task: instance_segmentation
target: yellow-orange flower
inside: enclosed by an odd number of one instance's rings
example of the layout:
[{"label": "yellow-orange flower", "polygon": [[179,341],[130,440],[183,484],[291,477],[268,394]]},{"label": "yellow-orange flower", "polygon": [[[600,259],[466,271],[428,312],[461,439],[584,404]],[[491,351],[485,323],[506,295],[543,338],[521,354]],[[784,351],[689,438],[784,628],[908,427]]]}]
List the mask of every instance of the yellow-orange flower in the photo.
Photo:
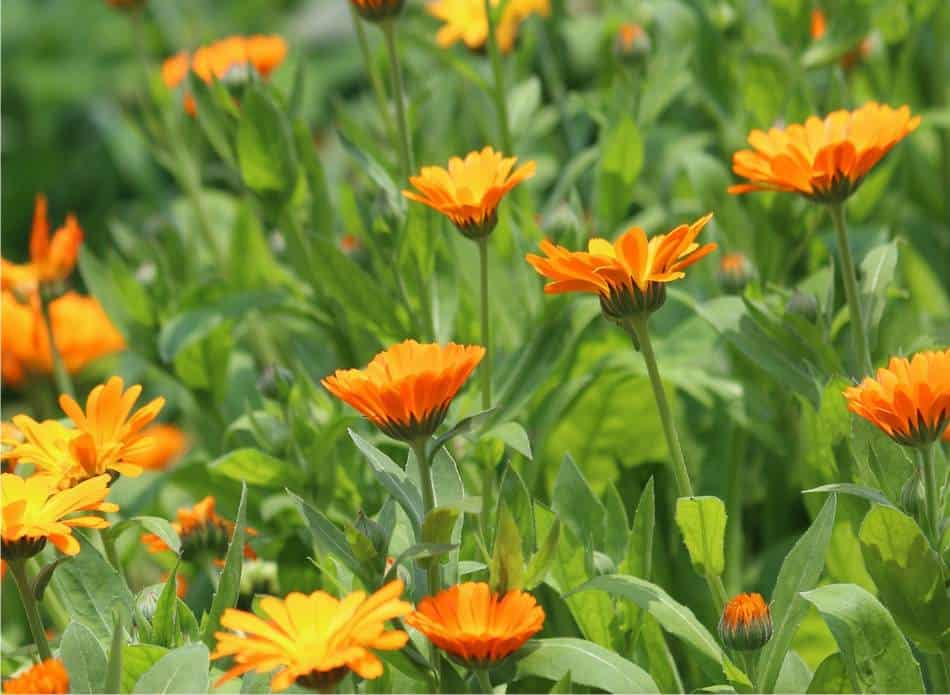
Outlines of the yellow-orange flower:
[{"label": "yellow-orange flower", "polygon": [[846,389],[844,393],[849,409],[875,425],[900,444],[911,446],[929,445],[938,439],[950,423],[950,348],[942,351],[929,351],[917,353],[912,359],[893,357],[886,368],[879,369],[875,378],[866,377],[859,385]]},{"label": "yellow-orange flower", "polygon": [[405,586],[397,579],[370,595],[357,591],[339,600],[320,590],[309,595],[294,592],[281,599],[269,596],[261,600],[260,609],[269,619],[264,619],[252,613],[231,609],[225,610],[220,625],[234,632],[216,632],[217,646],[211,658],[233,657],[235,665],[217,681],[217,685],[252,670],[265,674],[279,668],[271,681],[271,688],[276,691],[284,690],[294,683],[323,692],[330,691],[350,670],[365,679],[376,679],[383,673],[383,664],[372,650],[399,650],[409,640],[405,632],[386,629],[385,622],[410,613],[412,605],[399,599]]},{"label": "yellow-orange flower", "polygon": [[813,40],[820,40],[827,34],[827,20],[825,14],[822,9],[815,7],[812,11],[810,17],[810,35]]},{"label": "yellow-orange flower", "polygon": [[323,386],[334,395],[352,406],[388,435],[396,439],[412,441],[431,435],[442,422],[452,400],[485,354],[485,349],[480,346],[421,344],[413,340],[407,340],[379,353],[364,370],[355,369],[339,370],[322,380]]},{"label": "yellow-orange flower", "polygon": [[598,295],[605,314],[616,321],[656,310],[665,300],[665,284],[685,276],[685,269],[716,249],[716,244],[711,243],[700,246],[694,240],[712,217],[711,212],[690,225],[683,224],[666,234],[656,235],[648,240],[643,229],[635,227],[623,233],[613,244],[601,238],[591,239],[586,252],[572,252],[547,240],[541,242],[540,247],[546,257],[529,254],[525,257],[538,273],[552,281],[545,286],[545,292],[551,294],[580,292]]},{"label": "yellow-orange flower", "polygon": [[[444,24],[437,33],[436,40],[441,47],[449,47],[460,40],[464,42],[469,49],[478,50],[484,47],[488,37],[488,24],[483,0],[436,0],[427,4],[427,11],[436,18],[442,20]],[[520,25],[532,14],[546,16],[550,15],[550,0],[509,0],[495,28],[499,50],[503,53],[509,53],[514,45]],[[491,0],[492,6],[497,7],[500,0]]]},{"label": "yellow-orange flower", "polygon": [[773,629],[770,608],[759,593],[742,593],[731,599],[725,606],[718,626],[721,639],[728,648],[743,651],[760,649],[771,637]]},{"label": "yellow-orange flower", "polygon": [[[213,496],[208,496],[190,508],[180,508],[177,513],[177,521],[170,523],[182,541],[182,557],[186,560],[191,560],[202,554],[208,554],[217,559],[223,558],[226,553],[235,528],[234,522],[221,517],[215,512],[216,501]],[[157,534],[147,533],[142,535],[142,541],[150,552],[157,553],[171,550]],[[257,557],[250,545],[245,545],[244,556],[250,559]],[[246,527],[245,532],[252,536],[258,534],[254,528]]]},{"label": "yellow-orange flower", "polygon": [[[232,36],[198,48],[194,53],[180,52],[166,59],[161,70],[162,80],[170,90],[182,84],[191,69],[203,82],[210,83],[213,79],[225,81],[234,77],[244,82],[249,70],[254,70],[265,79],[286,59],[287,45],[283,37],[271,35],[255,35],[247,37]],[[184,104],[187,111],[193,116],[196,112],[195,103],[191,95],[186,94]]]},{"label": "yellow-orange flower", "polygon": [[901,140],[916,129],[920,122],[920,116],[912,116],[907,105],[896,109],[872,101],[854,111],[837,110],[823,119],[812,116],[803,124],[793,124],[783,129],[773,128],[766,132],[753,129],[747,140],[754,149],[735,152],[733,159],[733,172],[751,182],[731,186],[728,191],[733,194],[769,190],[794,192],[820,202],[840,202],[856,191],[869,171]]},{"label": "yellow-orange flower", "polygon": [[[49,309],[51,322],[56,344],[69,372],[74,375],[95,359],[125,349],[126,345],[124,338],[107,316],[97,300],[74,292],[68,292],[51,302]],[[21,304],[11,292],[3,291],[0,315],[0,361],[5,387],[23,387],[32,375],[50,375],[52,371],[52,358],[48,334],[40,313],[38,296],[33,294],[28,305]]]},{"label": "yellow-orange flower", "polygon": [[15,292],[17,296],[27,301],[41,284],[63,281],[70,275],[77,261],[80,246],[84,235],[74,214],[68,214],[64,225],[50,237],[46,198],[42,195],[36,195],[34,213],[30,240],[30,261],[25,264],[15,264],[3,259],[0,277],[1,289]]},{"label": "yellow-orange flower", "polygon": [[404,4],[404,0],[350,0],[351,4],[361,16],[371,21],[378,21],[396,16],[401,12]]},{"label": "yellow-orange flower", "polygon": [[153,471],[165,470],[185,454],[189,447],[189,436],[179,428],[169,424],[158,423],[150,426],[143,431],[144,435],[150,439],[150,445],[135,462],[143,469]]},{"label": "yellow-orange flower", "polygon": [[470,666],[481,667],[503,659],[517,650],[542,628],[546,615],[532,595],[518,590],[512,590],[502,596],[492,591],[488,584],[481,582],[468,582],[452,586],[433,597],[424,597],[415,611],[404,619],[406,623],[423,633],[432,643]]},{"label": "yellow-orange flower", "polygon": [[89,511],[116,512],[119,506],[104,501],[108,492],[109,476],[105,475],[90,479],[64,490],[57,490],[48,478],[33,476],[26,479],[11,473],[3,473],[0,477],[0,497],[2,501],[2,520],[0,524],[0,535],[2,539],[2,552],[8,559],[30,557],[41,551],[48,540],[66,555],[76,555],[80,549],[79,543],[72,535],[72,527],[105,528],[110,524],[103,517],[94,515],[68,516],[76,512]]},{"label": "yellow-orange flower", "polygon": [[433,208],[450,219],[462,233],[471,238],[477,239],[489,235],[497,223],[497,208],[504,196],[517,185],[535,174],[536,164],[531,160],[512,172],[518,158],[505,156],[486,146],[483,150],[470,152],[464,159],[454,157],[450,159],[447,170],[438,166],[423,167],[419,175],[410,177],[410,182],[420,192],[402,191],[405,197]]},{"label": "yellow-orange flower", "polygon": [[58,659],[50,658],[30,667],[21,673],[9,679],[3,683],[2,690],[3,694],[39,694],[56,695],[69,693],[69,678],[63,662]]}]

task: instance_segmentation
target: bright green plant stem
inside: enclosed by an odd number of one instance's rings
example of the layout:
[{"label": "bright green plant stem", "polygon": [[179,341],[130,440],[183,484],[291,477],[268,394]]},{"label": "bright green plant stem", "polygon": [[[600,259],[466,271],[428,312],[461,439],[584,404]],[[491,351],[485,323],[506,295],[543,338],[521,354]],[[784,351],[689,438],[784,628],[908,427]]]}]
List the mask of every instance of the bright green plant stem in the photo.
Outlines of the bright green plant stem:
[{"label": "bright green plant stem", "polygon": [[485,356],[481,364],[482,376],[482,405],[484,411],[492,407],[491,387],[492,383],[492,367],[493,351],[491,337],[488,274],[488,236],[478,240],[480,265],[481,327],[481,340],[486,351]]},{"label": "bright green plant stem", "polygon": [[737,425],[733,425],[731,446],[726,463],[728,483],[727,494],[727,516],[728,520],[726,540],[726,583],[730,592],[735,593],[741,589],[744,551],[742,529],[742,518],[744,483],[740,472],[746,463],[747,441],[746,433]]},{"label": "bright green plant stem", "polygon": [[75,398],[75,390],[61,354],[54,338],[50,306],[51,302],[45,291],[41,288],[40,292],[41,300],[41,313],[49,344],[52,359],[53,375],[59,393]]},{"label": "bright green plant stem", "polygon": [[473,669],[474,672],[477,678],[481,692],[484,693],[492,693],[493,689],[487,672],[483,669]]},{"label": "bright green plant stem", "polygon": [[[427,451],[427,438],[424,437],[410,443],[413,452],[419,469],[420,483],[423,505],[423,518],[425,519],[435,507],[434,485],[432,481],[430,460]],[[431,558],[427,568],[428,594],[434,596],[438,593],[440,586],[440,565],[437,559]],[[438,649],[434,644],[430,643],[430,663],[437,677],[441,675],[441,666]]]},{"label": "bright green plant stem", "polygon": [[835,229],[847,304],[849,308],[851,331],[854,355],[859,373],[863,374],[870,373],[872,366],[869,345],[864,325],[854,264],[849,243],[843,203],[836,203],[828,206]]},{"label": "bright green plant stem", "polygon": [[389,59],[391,87],[395,107],[399,144],[397,149],[399,153],[401,174],[404,180],[408,180],[414,169],[411,143],[406,113],[404,89],[395,33],[395,19],[387,19],[380,24],[385,38]]},{"label": "bright green plant stem", "polygon": [[932,545],[939,555],[941,537],[940,532],[942,521],[941,516],[942,508],[940,504],[940,497],[937,479],[936,467],[933,455],[933,449],[936,444],[920,447],[921,465],[925,491],[926,513]]},{"label": "bright green plant stem", "polygon": [[494,84],[493,96],[495,103],[503,149],[506,155],[511,156],[513,152],[513,143],[510,131],[506,95],[506,86],[502,58],[496,35],[496,23],[491,0],[484,0],[487,25],[487,36],[488,50],[492,68]]},{"label": "bright green plant stem", "polygon": [[386,95],[383,83],[373,64],[365,29],[353,3],[349,3],[352,21],[365,68],[377,103],[377,107],[385,130],[397,149],[402,146],[395,140],[399,137],[393,124],[391,116],[386,103]]},{"label": "bright green plant stem", "polygon": [[7,562],[22,602],[27,621],[35,644],[42,659],[45,660],[51,658],[52,654],[45,635],[45,631],[37,602],[33,593],[30,581],[26,573],[25,560],[21,558],[10,559]]}]

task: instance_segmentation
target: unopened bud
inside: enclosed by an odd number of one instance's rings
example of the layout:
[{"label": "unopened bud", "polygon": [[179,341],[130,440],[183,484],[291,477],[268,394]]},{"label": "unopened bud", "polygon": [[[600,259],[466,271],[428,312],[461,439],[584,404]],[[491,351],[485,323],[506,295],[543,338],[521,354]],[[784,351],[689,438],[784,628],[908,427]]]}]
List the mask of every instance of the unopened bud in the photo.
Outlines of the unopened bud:
[{"label": "unopened bud", "polygon": [[289,398],[290,392],[294,382],[294,376],[291,371],[279,365],[269,365],[263,369],[258,380],[258,388],[264,397],[285,401]]},{"label": "unopened bud", "polygon": [[639,24],[623,24],[617,31],[614,42],[614,52],[618,59],[624,62],[634,64],[642,62],[650,53],[652,44],[649,36]]},{"label": "unopened bud", "polygon": [[725,292],[732,294],[740,294],[745,289],[746,285],[757,277],[757,272],[755,266],[745,254],[737,252],[725,254],[721,257],[717,274],[720,285]]},{"label": "unopened bud", "polygon": [[759,593],[742,593],[730,600],[724,608],[718,627],[720,638],[723,644],[728,648],[740,651],[751,651],[759,649],[768,642],[772,635],[773,629],[770,608]]},{"label": "unopened bud", "polygon": [[925,489],[923,480],[920,475],[918,470],[915,469],[914,473],[907,479],[902,487],[900,495],[900,507],[908,514],[918,519],[926,509],[925,498]]},{"label": "unopened bud", "polygon": [[818,314],[818,305],[817,300],[814,295],[796,290],[789,299],[785,308],[786,313],[800,316],[813,323],[817,320]]},{"label": "unopened bud", "polygon": [[158,603],[160,597],[164,589],[164,584],[154,584],[144,588],[135,596],[135,609],[137,617],[145,618],[143,619],[150,623],[154,616]]},{"label": "unopened bud", "polygon": [[350,0],[351,4],[364,19],[375,22],[386,20],[399,14],[403,8],[404,0]]}]

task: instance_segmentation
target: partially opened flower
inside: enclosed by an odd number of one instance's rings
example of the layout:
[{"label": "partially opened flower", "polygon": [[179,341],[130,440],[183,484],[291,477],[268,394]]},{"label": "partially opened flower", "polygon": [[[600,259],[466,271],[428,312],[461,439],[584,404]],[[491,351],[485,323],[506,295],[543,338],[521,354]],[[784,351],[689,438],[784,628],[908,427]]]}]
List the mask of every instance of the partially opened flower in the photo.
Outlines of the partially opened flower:
[{"label": "partially opened flower", "polygon": [[405,632],[386,629],[386,622],[405,615],[411,611],[411,605],[399,599],[405,586],[397,579],[370,595],[358,590],[339,600],[320,590],[308,595],[295,592],[282,599],[268,596],[261,599],[260,610],[267,618],[235,609],[225,610],[220,624],[229,631],[216,632],[217,646],[211,658],[233,657],[235,665],[218,680],[217,685],[253,670],[262,673],[276,672],[271,681],[271,689],[281,691],[294,684],[323,692],[331,691],[349,671],[365,679],[374,679],[383,674],[383,665],[373,650],[400,650],[409,639]]},{"label": "partially opened flower", "polygon": [[912,359],[893,357],[886,368],[879,369],[875,378],[867,377],[859,385],[846,389],[844,393],[849,409],[878,427],[898,443],[909,446],[926,446],[939,439],[950,423],[950,349],[917,353]]},{"label": "partially opened flower", "polygon": [[110,523],[99,515],[70,516],[83,511],[118,512],[118,506],[104,501],[109,489],[109,476],[105,475],[90,479],[64,490],[57,490],[47,478],[35,476],[25,479],[12,473],[3,473],[0,477],[0,499],[2,503],[2,518],[0,522],[0,536],[2,540],[2,553],[8,560],[32,557],[41,551],[49,540],[64,554],[75,555],[81,550],[79,544],[72,534],[72,528],[106,528]]},{"label": "partially opened flower", "polygon": [[487,146],[483,150],[470,152],[464,159],[454,157],[449,160],[448,169],[437,166],[423,167],[419,175],[410,177],[410,182],[419,192],[404,190],[403,195],[411,200],[425,204],[449,218],[464,235],[470,238],[479,239],[490,235],[497,223],[497,208],[504,196],[517,185],[535,174],[536,166],[532,160],[513,171],[518,158],[505,156]]},{"label": "partially opened flower", "polygon": [[433,597],[423,598],[415,612],[406,617],[405,622],[423,633],[432,643],[472,668],[483,668],[501,660],[513,653],[542,628],[546,615],[532,595],[518,590],[510,590],[503,596],[493,592],[486,582],[468,582],[452,586]]},{"label": "partially opened flower", "polygon": [[351,4],[363,18],[372,21],[379,21],[391,18],[399,14],[403,8],[404,0],[350,0]]},{"label": "partially opened flower", "polygon": [[[470,50],[480,50],[485,46],[488,36],[488,25],[485,9],[484,0],[436,0],[427,4],[427,11],[436,18],[442,20],[444,24],[437,33],[436,40],[439,45],[446,48],[462,40]],[[509,0],[495,28],[499,49],[503,53],[509,53],[514,45],[520,25],[532,14],[546,16],[550,15],[550,0]],[[491,0],[492,7],[498,7],[500,0]]]},{"label": "partially opened flower", "polygon": [[384,432],[395,439],[411,442],[432,435],[443,420],[454,397],[485,354],[485,349],[480,346],[421,344],[413,340],[407,340],[379,353],[364,370],[353,369],[339,370],[321,381],[327,390],[356,409]]},{"label": "partially opened flower", "polygon": [[63,662],[58,659],[50,658],[32,666],[20,673],[3,682],[2,689],[3,694],[44,694],[53,695],[66,694],[70,692],[68,673]]},{"label": "partially opened flower", "polygon": [[[207,496],[192,507],[178,509],[176,521],[170,524],[181,539],[181,557],[187,561],[193,560],[203,555],[209,556],[216,560],[220,560],[225,556],[235,529],[235,523],[219,516],[215,511],[216,501],[213,496]],[[158,553],[172,550],[157,534],[147,533],[142,535],[142,542],[151,553]],[[245,544],[243,553],[245,558],[252,559],[258,557],[250,545]],[[246,526],[245,531],[247,535],[257,535],[257,530]]]},{"label": "partially opened flower", "polygon": [[771,638],[773,630],[772,620],[769,607],[759,593],[742,593],[731,599],[724,608],[718,627],[721,640],[728,648],[743,651],[759,650]]},{"label": "partially opened flower", "polygon": [[839,203],[856,191],[868,173],[896,144],[919,126],[920,116],[912,116],[907,105],[896,109],[871,101],[855,111],[838,110],[821,119],[812,115],[804,124],[792,124],[783,129],[773,128],[766,132],[754,129],[747,138],[753,149],[737,151],[733,158],[733,171],[740,176],[750,182],[731,186],[728,191],[733,194],[772,190],[798,193],[810,199],[826,203]]},{"label": "partially opened flower", "polygon": [[690,225],[683,224],[666,234],[660,234],[648,239],[643,229],[635,227],[623,233],[613,244],[601,237],[590,240],[587,251],[573,252],[546,240],[539,245],[546,256],[527,254],[526,259],[540,274],[552,281],[545,286],[545,292],[551,294],[579,292],[599,295],[604,314],[617,321],[655,311],[665,302],[666,284],[686,276],[684,270],[716,249],[716,243],[700,245],[694,240],[712,217],[711,212]]},{"label": "partially opened flower", "polygon": [[84,234],[73,214],[68,214],[64,224],[51,237],[47,213],[47,202],[44,195],[36,195],[34,214],[29,246],[30,260],[26,264],[15,264],[3,259],[0,280],[3,290],[13,291],[21,301],[28,302],[31,296],[41,285],[63,281],[71,274],[78,258],[79,248],[83,240]]}]

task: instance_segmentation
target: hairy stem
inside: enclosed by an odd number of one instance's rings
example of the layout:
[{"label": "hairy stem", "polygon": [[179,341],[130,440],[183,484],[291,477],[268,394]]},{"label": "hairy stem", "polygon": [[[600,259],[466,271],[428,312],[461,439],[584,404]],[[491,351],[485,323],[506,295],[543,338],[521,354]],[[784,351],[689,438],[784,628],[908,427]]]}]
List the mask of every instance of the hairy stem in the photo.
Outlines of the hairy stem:
[{"label": "hairy stem", "polygon": [[492,369],[493,351],[491,337],[488,279],[488,236],[478,240],[480,267],[481,323],[481,341],[486,351],[484,359],[481,365],[482,375],[482,405],[484,411],[492,407],[492,402],[491,390],[492,386]]},{"label": "hairy stem", "polygon": [[395,103],[396,120],[399,139],[398,151],[400,160],[401,176],[405,182],[413,172],[412,150],[405,105],[404,89],[395,34],[395,21],[390,18],[381,23],[389,56],[390,76],[393,99]]},{"label": "hairy stem", "polygon": [[26,572],[24,559],[18,558],[6,561],[9,567],[20,597],[32,636],[41,658],[45,660],[51,658],[52,654],[46,636],[38,605],[32,590],[30,581]]},{"label": "hairy stem", "polygon": [[835,227],[837,242],[846,297],[849,310],[854,356],[859,373],[863,374],[871,372],[872,366],[869,345],[864,325],[854,264],[849,243],[843,203],[829,204],[829,210]]}]

